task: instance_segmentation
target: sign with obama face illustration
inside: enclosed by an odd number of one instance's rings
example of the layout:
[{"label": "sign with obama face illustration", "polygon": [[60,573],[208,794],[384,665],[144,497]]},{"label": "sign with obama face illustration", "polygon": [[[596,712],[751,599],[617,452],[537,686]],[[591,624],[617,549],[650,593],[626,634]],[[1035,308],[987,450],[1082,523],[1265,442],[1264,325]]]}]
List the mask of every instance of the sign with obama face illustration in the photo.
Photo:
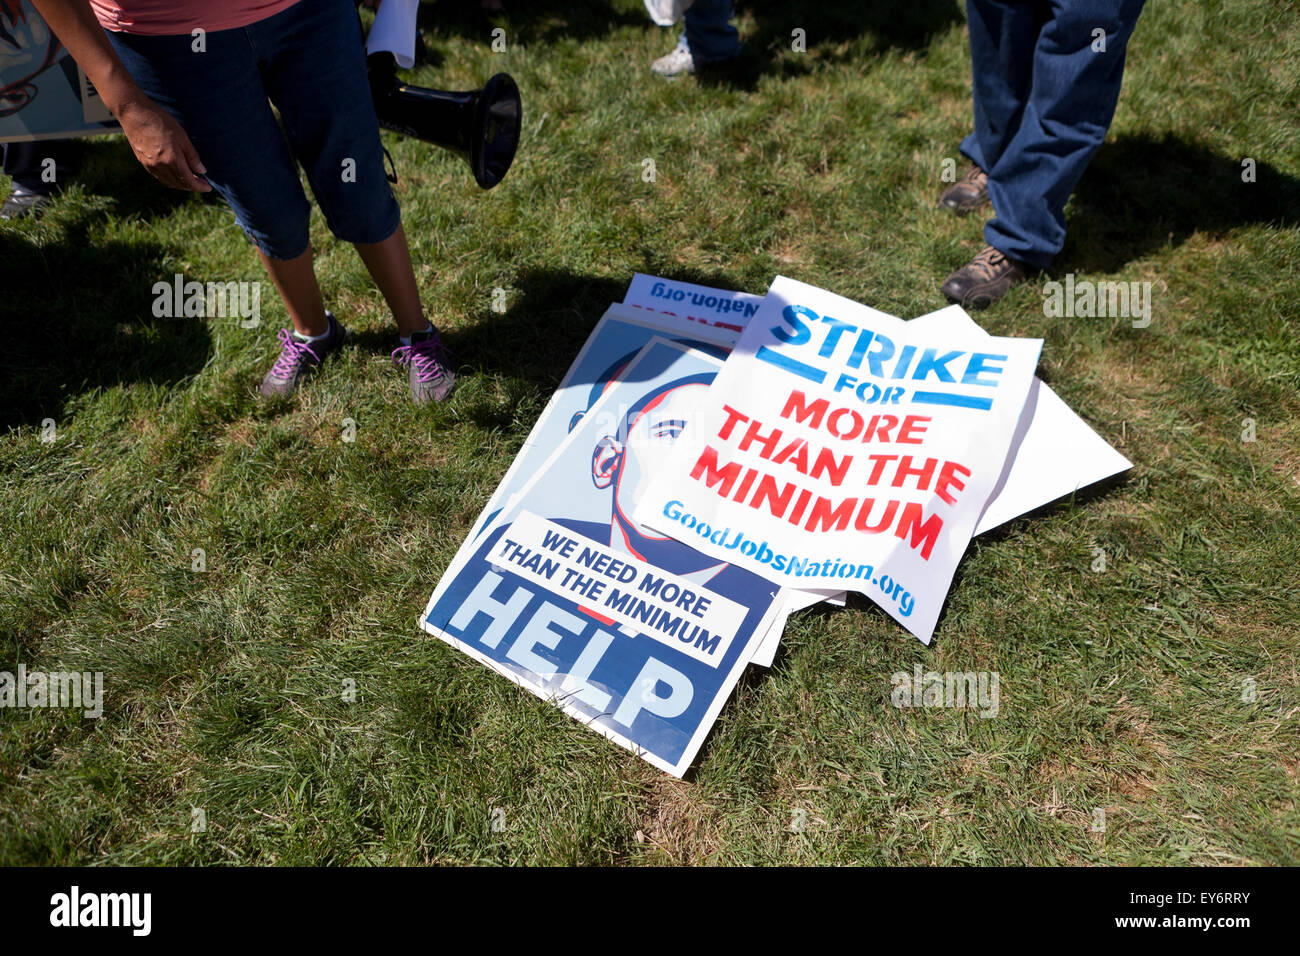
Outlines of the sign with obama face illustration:
[{"label": "sign with obama face illustration", "polygon": [[615,381],[623,374],[651,338],[658,336],[704,351],[720,359],[724,358],[737,337],[733,330],[709,326],[683,318],[623,305],[613,305],[602,316],[563,378],[477,522],[475,534],[481,533],[537,472],[543,470],[567,436]]},{"label": "sign with obama face illustration", "polygon": [[779,276],[651,483],[639,492],[633,521],[765,577],[781,587],[852,589],[867,596],[928,644],[957,564],[1000,475],[1033,377],[1042,340],[1002,338],[917,326],[806,284]]},{"label": "sign with obama face illustration", "polygon": [[689,766],[742,671],[780,610],[779,589],[756,574],[636,522],[633,513],[657,466],[680,439],[722,361],[684,344],[653,338],[600,391],[544,465],[480,533],[467,542],[438,586],[421,621],[425,628],[664,770],[680,776]]}]

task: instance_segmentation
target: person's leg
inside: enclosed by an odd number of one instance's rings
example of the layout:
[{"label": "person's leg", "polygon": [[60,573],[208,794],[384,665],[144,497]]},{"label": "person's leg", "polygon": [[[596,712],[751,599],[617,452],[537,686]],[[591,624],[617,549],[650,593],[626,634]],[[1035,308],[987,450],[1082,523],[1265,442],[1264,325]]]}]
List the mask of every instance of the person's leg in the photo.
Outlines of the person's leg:
[{"label": "person's leg", "polygon": [[1039,33],[1050,13],[1047,0],[966,0],[972,65],[973,131],[961,144],[961,153],[986,172],[995,164],[1018,129],[1030,93],[1034,53]]},{"label": "person's leg", "polygon": [[697,0],[684,11],[682,43],[691,54],[696,66],[728,59],[736,56],[739,51],[739,36],[736,28],[729,23],[733,13],[731,0]]},{"label": "person's leg", "polygon": [[19,142],[6,144],[0,148],[3,153],[3,172],[13,180],[12,190],[0,208],[0,219],[40,218],[51,201],[51,197],[60,193],[73,173],[73,144],[67,140],[44,140],[36,142]]},{"label": "person's leg", "polygon": [[257,43],[271,51],[265,73],[268,92],[277,106],[293,149],[305,170],[323,214],[335,236],[354,245],[393,313],[402,343],[393,356],[409,366],[409,391],[416,404],[443,400],[455,382],[438,332],[425,318],[398,207],[384,171],[379,129],[369,90],[360,26],[350,0],[316,0],[300,3],[249,28]]},{"label": "person's leg", "polygon": [[370,96],[359,23],[349,0],[317,0],[298,4],[250,28],[259,44],[268,49],[266,84],[269,95],[278,108],[293,150],[302,164],[327,223],[337,238],[354,244],[393,313],[401,335],[427,327],[405,238],[400,229],[400,212],[385,174],[378,123]]},{"label": "person's leg", "polygon": [[399,336],[407,339],[414,332],[429,328],[420,299],[403,228],[399,225],[397,229],[388,239],[372,244],[355,244],[356,249],[372,278],[391,309],[397,324]]},{"label": "person's leg", "polygon": [[733,12],[731,0],[697,0],[683,13],[683,31],[674,50],[652,62],[652,72],[665,77],[694,72],[697,67],[733,58],[739,51],[738,31],[729,23]]},{"label": "person's leg", "polygon": [[347,332],[325,310],[313,269],[309,241],[309,209],[296,167],[267,98],[262,78],[263,62],[246,29],[208,32],[204,53],[194,53],[189,36],[145,36],[109,33],[110,39],[127,68],[144,92],[172,115],[187,132],[206,168],[205,178],[233,209],[236,220],[257,248],[266,271],[283,298],[295,331],[280,331],[281,353],[260,384],[263,396],[292,394],[304,377],[344,343]]},{"label": "person's leg", "polygon": [[958,215],[965,215],[990,203],[987,171],[996,161],[1018,127],[1030,89],[1033,52],[1038,33],[1049,12],[1046,0],[1024,0],[1009,2],[1002,0],[966,0],[972,68],[973,130],[959,146],[960,152],[970,160],[971,166],[963,178],[944,189],[939,204]]},{"label": "person's leg", "polygon": [[206,179],[231,207],[238,223],[257,248],[274,284],[281,292],[296,329],[306,335],[316,334],[324,324],[324,310],[312,270],[308,235],[309,209],[295,164],[269,104],[255,53],[241,29],[208,33],[205,53],[194,54],[189,37],[157,37],[110,33],[110,40],[141,89],[174,117],[186,131],[207,168]]},{"label": "person's leg", "polygon": [[[1046,269],[1065,242],[1064,206],[1106,134],[1114,114],[1122,82],[1127,45],[1145,0],[1054,0],[1052,17],[1040,33],[1033,60],[1033,77],[1029,98],[1014,136],[989,170],[989,190],[997,216],[985,225],[984,236],[989,245],[1005,255],[1038,269]],[[1104,52],[1094,35],[1095,30],[1104,30]]]},{"label": "person's leg", "polygon": [[300,255],[290,259],[279,259],[271,257],[259,249],[258,253],[264,268],[283,300],[295,331],[304,337],[318,337],[329,331],[329,324],[320,288],[314,270],[313,254],[310,246]]}]

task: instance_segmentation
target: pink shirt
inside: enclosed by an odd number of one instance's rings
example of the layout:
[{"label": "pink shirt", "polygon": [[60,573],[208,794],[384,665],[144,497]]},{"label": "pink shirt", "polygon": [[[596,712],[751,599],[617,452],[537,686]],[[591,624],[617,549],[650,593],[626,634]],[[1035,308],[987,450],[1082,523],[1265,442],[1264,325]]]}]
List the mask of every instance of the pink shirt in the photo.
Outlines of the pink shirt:
[{"label": "pink shirt", "polygon": [[278,13],[300,0],[90,0],[93,10],[102,26],[109,31],[151,35],[189,35],[197,27],[209,32],[246,26]]}]

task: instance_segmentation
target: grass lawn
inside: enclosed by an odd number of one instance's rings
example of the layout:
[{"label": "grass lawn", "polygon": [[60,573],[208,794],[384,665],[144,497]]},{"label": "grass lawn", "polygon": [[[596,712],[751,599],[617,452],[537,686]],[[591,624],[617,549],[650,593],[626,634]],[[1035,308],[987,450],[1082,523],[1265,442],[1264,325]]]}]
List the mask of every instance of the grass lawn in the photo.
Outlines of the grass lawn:
[{"label": "grass lawn", "polygon": [[[787,863],[1272,864],[1300,862],[1300,72],[1300,4],[1281,0],[1150,0],[1133,40],[1116,122],[1069,207],[1070,237],[1053,275],[1154,283],[1153,320],[1044,317],[1042,282],[1027,283],[979,318],[990,333],[1044,337],[1040,375],[1136,465],[1128,475],[974,541],[928,651],[867,601],[794,615],[772,670],[748,671],[685,782],[670,778],[416,628],[415,617],[595,321],[637,270],[758,293],[780,272],[908,318],[941,307],[940,281],[981,247],[980,216],[958,220],[935,207],[945,165],[972,122],[963,8],[954,0],[865,3],[738,1],[745,53],[735,68],[664,82],[647,69],[674,37],[649,23],[639,0],[510,0],[492,20],[473,3],[441,0],[421,7],[429,58],[410,75],[420,85],[470,89],[501,69],[519,79],[527,115],[519,158],[503,185],[485,195],[451,154],[385,133],[424,298],[452,347],[461,382],[449,403],[419,411],[408,404],[390,317],[357,258],[314,213],[312,232],[327,302],[357,337],[293,402],[267,406],[254,395],[285,313],[265,282],[262,324],[152,316],[154,282],[263,280],[252,252],[224,207],[156,185],[117,136],[82,143],[83,173],[40,223],[0,224],[0,669],[103,671],[103,718],[50,709],[0,709],[0,863]],[[1000,713],[892,707],[890,674],[924,669],[999,673]],[[507,52],[491,51],[492,27],[506,28]],[[791,51],[792,29],[806,30],[807,52]]]}]

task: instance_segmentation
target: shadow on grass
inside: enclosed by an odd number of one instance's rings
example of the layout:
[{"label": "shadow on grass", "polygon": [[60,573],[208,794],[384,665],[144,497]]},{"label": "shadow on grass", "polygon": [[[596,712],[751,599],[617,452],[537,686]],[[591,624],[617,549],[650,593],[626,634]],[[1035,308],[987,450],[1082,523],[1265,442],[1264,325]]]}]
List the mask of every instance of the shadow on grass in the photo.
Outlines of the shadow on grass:
[{"label": "shadow on grass", "polygon": [[[571,271],[542,269],[523,272],[513,284],[519,296],[505,315],[491,314],[474,325],[452,331],[444,336],[459,366],[471,366],[480,371],[523,379],[549,391],[557,386],[601,316],[611,304],[623,301],[632,274],[616,279],[575,274]],[[720,272],[658,268],[652,263],[643,263],[639,270],[677,280],[726,289],[736,289],[736,278]]]},{"label": "shadow on grass", "polygon": [[445,337],[458,362],[486,372],[523,379],[547,389],[555,388],[609,304],[622,301],[628,281],[575,274],[569,271],[543,269],[523,272],[514,283],[517,297],[505,315],[491,314],[473,325],[452,332]]},{"label": "shadow on grass", "polygon": [[[117,218],[150,222],[168,217],[182,205],[194,201],[193,194],[165,187],[144,170],[124,138],[115,136],[68,141],[74,181],[88,194],[108,200],[111,205],[105,214]],[[222,204],[214,192],[201,197],[205,203]]]},{"label": "shadow on grass", "polygon": [[[523,273],[514,284],[515,300],[505,314],[490,313],[474,324],[441,332],[456,367],[520,379],[550,390],[558,384],[598,320],[611,303],[622,301],[628,282],[581,275],[561,270],[537,270]],[[387,328],[380,330],[352,330],[350,342],[359,349],[385,355],[396,346],[395,332]]]},{"label": "shadow on grass", "polygon": [[582,40],[602,37],[623,26],[650,26],[651,22],[643,10],[629,12],[617,10],[606,0],[504,0],[504,10],[497,12],[484,11],[476,0],[441,0],[420,4],[417,24],[427,38],[449,33],[471,40],[491,43],[493,29],[500,27],[507,29],[508,42],[526,45],[566,39]]},{"label": "shadow on grass", "polygon": [[[698,80],[703,84],[753,91],[764,75],[801,76],[813,71],[815,62],[837,62],[851,58],[876,56],[891,50],[913,52],[927,49],[935,37],[965,22],[961,6],[954,0],[913,0],[905,5],[881,2],[824,2],[769,0],[744,0],[736,5],[737,12],[751,14],[756,29],[746,37],[740,55],[727,62],[705,66],[698,71]],[[806,52],[815,56],[791,55],[796,37],[794,30],[801,30]]]},{"label": "shadow on grass", "polygon": [[1256,182],[1243,182],[1242,156],[1225,156],[1175,137],[1125,136],[1102,146],[1077,188],[1067,224],[1070,236],[1054,271],[1113,272],[1168,245],[1178,246],[1196,232],[1218,238],[1244,226],[1269,223],[1292,229],[1300,224],[1300,181],[1256,157]]},{"label": "shadow on grass", "polygon": [[[770,72],[805,73],[813,67],[800,58],[777,59],[781,51],[790,51],[795,29],[803,30],[807,50],[818,52],[821,59],[836,58],[831,49],[853,43],[855,57],[863,52],[857,40],[867,39],[866,53],[875,54],[890,49],[919,50],[927,48],[934,37],[965,20],[957,0],[915,0],[903,6],[881,0],[860,3],[847,0],[741,0],[733,5],[737,15],[751,15],[757,27],[745,40],[744,52],[732,62],[702,71],[701,80],[752,89],[759,76]],[[444,0],[420,5],[418,23],[426,37],[452,33],[466,39],[489,43],[494,27],[506,28],[509,42],[527,45],[567,39],[582,40],[600,38],[622,27],[658,29],[643,10],[616,10],[609,0],[505,0],[503,12],[488,13],[472,0]],[[666,53],[682,29],[681,24],[664,30]],[[429,53],[429,61],[438,62],[436,54]]]},{"label": "shadow on grass", "polygon": [[132,382],[172,384],[200,371],[210,352],[209,334],[202,320],[157,318],[152,315],[153,283],[168,272],[168,249],[147,241],[88,241],[83,221],[70,223],[58,242],[41,242],[30,228],[0,229],[0,260],[5,266],[4,294],[0,299],[0,331],[5,341],[0,357],[0,428],[39,424],[44,418],[59,420],[67,400],[85,391]]},{"label": "shadow on grass", "polygon": [[[1087,506],[1092,502],[1105,500],[1122,491],[1133,478],[1133,470],[1127,470],[1080,489],[1074,493],[1041,505],[989,530],[973,539],[984,546],[996,545],[1013,534],[1032,529],[1033,525],[1046,519],[1056,513]],[[957,565],[935,627],[935,641],[941,640],[948,616],[951,597],[961,589],[967,570],[971,565],[968,553]],[[850,594],[850,607],[876,606],[862,594]]]},{"label": "shadow on grass", "polygon": [[790,49],[793,29],[804,29],[809,50],[838,45],[864,37],[870,41],[870,52],[882,52],[888,49],[917,50],[927,48],[935,36],[964,21],[961,5],[955,0],[912,0],[908,4],[874,1],[833,2],[812,0],[741,0],[736,6],[739,12],[752,14],[757,26],[750,43],[757,46]]}]

